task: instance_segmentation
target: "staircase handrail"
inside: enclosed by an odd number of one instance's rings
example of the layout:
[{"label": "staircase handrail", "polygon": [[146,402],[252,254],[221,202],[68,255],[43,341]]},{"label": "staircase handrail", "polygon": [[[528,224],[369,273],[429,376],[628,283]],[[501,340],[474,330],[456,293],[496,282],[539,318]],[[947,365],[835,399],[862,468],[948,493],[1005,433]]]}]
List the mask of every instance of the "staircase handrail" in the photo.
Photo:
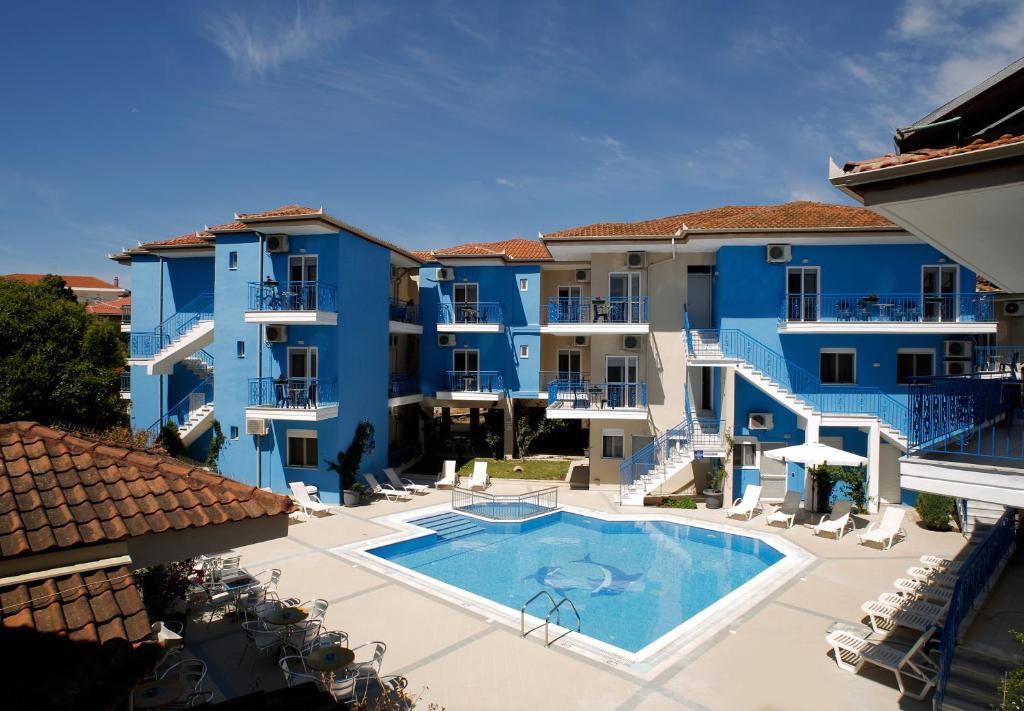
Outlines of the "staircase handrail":
[{"label": "staircase handrail", "polygon": [[[695,432],[695,423],[700,423],[702,418],[694,418],[692,414],[678,424],[665,430],[657,437],[620,464],[620,502],[625,494],[625,490],[634,484],[641,477],[655,467],[664,466],[671,458],[673,445],[682,446],[683,451],[692,454],[697,436]],[[724,421],[714,420],[718,430],[719,440],[724,430]],[[704,422],[711,422],[705,418]]]},{"label": "staircase handrail", "polygon": [[201,382],[179,401],[162,414],[155,422],[144,430],[154,436],[158,436],[162,427],[173,419],[179,429],[186,423],[191,412],[189,405],[193,394],[201,391],[205,396],[205,405],[213,402],[214,387],[212,375]]},{"label": "staircase handrail", "polygon": [[213,320],[214,293],[201,293],[161,323],[151,331],[132,332],[130,344],[132,357],[151,358],[184,335],[198,322],[204,320]]}]

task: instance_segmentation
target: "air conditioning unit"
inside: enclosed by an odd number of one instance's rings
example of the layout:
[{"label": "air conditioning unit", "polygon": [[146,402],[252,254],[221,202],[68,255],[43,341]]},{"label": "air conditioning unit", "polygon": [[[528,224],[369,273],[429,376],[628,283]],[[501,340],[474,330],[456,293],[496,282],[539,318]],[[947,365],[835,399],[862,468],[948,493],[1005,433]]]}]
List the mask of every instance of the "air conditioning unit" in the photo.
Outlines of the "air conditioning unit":
[{"label": "air conditioning unit", "polygon": [[390,269],[391,279],[399,279],[402,275],[402,268],[396,265],[391,265]]},{"label": "air conditioning unit", "polygon": [[773,244],[766,247],[766,258],[768,263],[787,263],[791,261],[791,246],[786,244]]},{"label": "air conditioning unit", "polygon": [[968,375],[972,373],[972,362],[968,360],[948,360],[944,362],[944,374],[948,376],[953,376]]},{"label": "air conditioning unit", "polygon": [[246,419],[246,435],[258,435],[262,436],[268,434],[268,421],[265,419]]},{"label": "air conditioning unit", "polygon": [[289,239],[287,234],[273,234],[266,237],[266,251],[269,253],[287,253],[289,250]]},{"label": "air conditioning unit", "polygon": [[454,269],[447,267],[443,267],[436,270],[436,281],[440,282],[443,281],[452,281],[454,278]]},{"label": "air conditioning unit", "polygon": [[266,343],[283,343],[287,342],[287,327],[279,325],[266,325],[264,331]]},{"label": "air conditioning unit", "polygon": [[454,347],[456,344],[456,339],[453,334],[439,333],[437,336],[437,345],[440,347]]},{"label": "air conditioning unit", "polygon": [[590,337],[585,335],[574,335],[573,338],[573,346],[580,348],[585,348],[589,347],[590,343]]},{"label": "air conditioning unit", "polygon": [[946,340],[944,343],[944,357],[947,359],[970,359],[972,356],[972,349],[973,343],[969,340]]},{"label": "air conditioning unit", "polygon": [[773,428],[773,414],[768,412],[755,412],[748,415],[748,429],[753,430],[769,430]]},{"label": "air conditioning unit", "polygon": [[1013,317],[1020,317],[1024,316],[1024,301],[1007,301],[1002,303],[1002,312],[1004,316]]},{"label": "air conditioning unit", "polygon": [[639,351],[642,347],[642,337],[638,335],[624,335],[622,339],[622,346],[623,350],[632,351]]},{"label": "air conditioning unit", "polygon": [[576,269],[575,272],[575,282],[587,283],[591,281],[591,273],[590,269]]},{"label": "air conditioning unit", "polygon": [[626,263],[627,267],[631,269],[640,269],[647,266],[647,260],[646,253],[641,251],[633,251],[627,252]]}]

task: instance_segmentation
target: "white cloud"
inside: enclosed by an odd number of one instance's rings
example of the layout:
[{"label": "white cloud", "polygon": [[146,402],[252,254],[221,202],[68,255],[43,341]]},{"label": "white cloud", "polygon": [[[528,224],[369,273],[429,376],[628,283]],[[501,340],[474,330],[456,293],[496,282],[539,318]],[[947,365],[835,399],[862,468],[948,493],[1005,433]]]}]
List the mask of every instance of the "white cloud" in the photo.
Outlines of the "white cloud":
[{"label": "white cloud", "polygon": [[505,187],[517,187],[517,183],[504,177],[499,177],[495,178],[495,183],[500,186]]}]

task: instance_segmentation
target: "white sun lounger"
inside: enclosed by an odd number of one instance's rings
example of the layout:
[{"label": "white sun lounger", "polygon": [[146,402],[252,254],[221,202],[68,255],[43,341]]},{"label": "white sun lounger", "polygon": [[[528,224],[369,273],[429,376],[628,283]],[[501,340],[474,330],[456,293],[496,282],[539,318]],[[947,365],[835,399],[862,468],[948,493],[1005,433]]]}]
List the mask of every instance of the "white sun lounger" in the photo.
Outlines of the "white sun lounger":
[{"label": "white sun lounger", "polygon": [[952,598],[953,591],[949,588],[931,584],[925,581],[900,578],[894,581],[894,586],[901,594],[941,604],[948,604]]},{"label": "white sun lounger", "polygon": [[[866,663],[891,671],[895,674],[900,693],[916,700],[923,700],[936,684],[938,670],[935,664],[924,651],[924,647],[935,632],[936,627],[928,627],[908,651],[885,642],[870,642],[850,633],[838,631],[827,635],[826,640],[833,648],[838,666],[850,672],[857,672]],[[913,680],[923,685],[919,692],[911,692],[906,685],[906,680]]]},{"label": "white sun lounger", "polygon": [[872,524],[857,536],[861,544],[872,542],[880,544],[883,550],[888,550],[897,538],[907,536],[902,526],[907,509],[895,506],[889,506],[884,511],[881,520]]},{"label": "white sun lounger", "polygon": [[841,499],[836,501],[832,508],[831,514],[823,515],[818,524],[812,528],[814,535],[818,535],[824,533],[828,533],[834,535],[837,541],[841,539],[848,527],[853,527],[854,525],[851,519],[852,501]]},{"label": "white sun lounger", "polygon": [[475,460],[473,472],[466,487],[472,490],[487,488],[490,484],[486,461]]},{"label": "white sun lounger", "polygon": [[401,479],[392,467],[384,468],[384,473],[389,482],[395,489],[404,490],[408,492],[416,494],[425,493],[429,490],[428,486],[414,483],[407,479]]},{"label": "white sun lounger", "polygon": [[904,610],[916,611],[924,615],[934,615],[937,619],[944,616],[948,606],[912,599],[904,596],[896,592],[887,592],[879,595],[878,601],[898,608]]},{"label": "white sun lounger", "polygon": [[801,500],[801,493],[797,491],[787,491],[783,501],[780,506],[775,507],[766,515],[766,522],[769,526],[774,523],[784,523],[788,529],[794,525],[796,517],[799,513]]},{"label": "white sun lounger", "polygon": [[939,622],[941,615],[932,610],[924,608],[900,607],[875,600],[871,600],[862,604],[861,611],[868,615],[871,627],[877,633],[886,633],[896,626],[901,626],[922,632]]},{"label": "white sun lounger", "polygon": [[453,488],[458,486],[459,478],[456,472],[456,460],[445,460],[443,464],[443,472],[439,475],[435,484],[436,488]]},{"label": "white sun lounger", "polygon": [[379,484],[373,475],[367,473],[363,475],[368,485],[369,492],[373,495],[383,495],[388,501],[406,499],[410,499],[413,495],[404,490],[400,490],[396,489],[390,485],[383,486]]},{"label": "white sun lounger", "polygon": [[931,569],[917,566],[911,566],[907,571],[911,578],[923,581],[929,584],[950,588],[954,588],[958,576],[953,574],[941,573]]},{"label": "white sun lounger", "polygon": [[943,558],[938,556],[930,555],[925,554],[920,557],[920,562],[927,568],[935,570],[942,573],[958,574],[962,566],[961,562]]},{"label": "white sun lounger", "polygon": [[337,507],[325,504],[315,495],[309,494],[303,481],[289,483],[294,499],[299,506],[303,514],[307,516],[311,513],[321,512],[328,513],[334,513]]},{"label": "white sun lounger", "polygon": [[761,509],[760,502],[760,498],[762,487],[759,485],[747,485],[744,490],[743,497],[735,500],[732,506],[726,510],[727,517],[743,516],[749,521],[753,516],[755,511]]}]

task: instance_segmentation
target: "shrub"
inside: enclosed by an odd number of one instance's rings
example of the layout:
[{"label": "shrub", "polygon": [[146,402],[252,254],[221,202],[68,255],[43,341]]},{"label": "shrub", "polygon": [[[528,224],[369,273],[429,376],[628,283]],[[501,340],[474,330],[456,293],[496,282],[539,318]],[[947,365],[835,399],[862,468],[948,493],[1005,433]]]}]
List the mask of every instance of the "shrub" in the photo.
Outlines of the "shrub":
[{"label": "shrub", "polygon": [[955,510],[954,500],[946,496],[922,492],[918,494],[916,508],[925,527],[930,530],[941,531],[950,531],[950,522]]},{"label": "shrub", "polygon": [[829,510],[832,506],[834,489],[839,485],[843,485],[842,498],[849,498],[862,512],[865,508],[867,503],[866,488],[866,476],[864,467],[844,467],[829,465],[822,465],[814,469],[814,474],[817,496],[816,503],[818,510]]},{"label": "shrub", "polygon": [[162,616],[178,598],[185,598],[190,586],[190,578],[194,573],[194,558],[162,565],[158,565],[135,571],[133,575],[141,590],[141,594],[148,611],[153,615]]},{"label": "shrub", "polygon": [[684,509],[697,509],[697,504],[693,497],[689,496],[681,496],[679,497],[664,498],[660,505],[662,507]]},{"label": "shrub", "polygon": [[[1000,686],[1000,692],[1004,700],[1000,707],[1001,711],[1021,711],[1024,707],[1024,667],[1009,672],[1004,678]],[[1024,633],[1013,630],[1009,633],[1021,644],[1024,644]]]}]

